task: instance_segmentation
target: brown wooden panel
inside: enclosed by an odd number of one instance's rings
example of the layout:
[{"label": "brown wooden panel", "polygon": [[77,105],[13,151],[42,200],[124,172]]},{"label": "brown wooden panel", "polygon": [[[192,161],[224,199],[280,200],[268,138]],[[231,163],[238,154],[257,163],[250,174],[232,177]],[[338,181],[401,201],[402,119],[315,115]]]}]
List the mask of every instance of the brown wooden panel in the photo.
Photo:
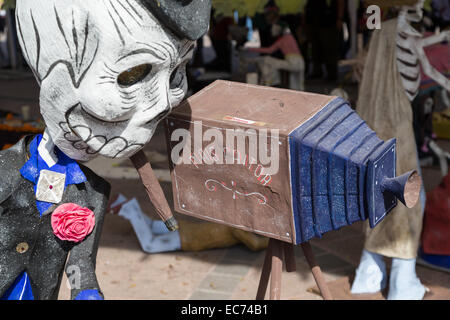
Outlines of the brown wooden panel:
[{"label": "brown wooden panel", "polygon": [[240,123],[229,119],[234,118],[252,121],[256,124],[248,124],[247,127],[257,127],[278,128],[282,134],[288,135],[293,130],[305,122],[336,97],[282,89],[218,80],[187,100],[175,110],[172,114],[200,120],[205,119],[229,124]]},{"label": "brown wooden panel", "polygon": [[[173,189],[175,210],[180,213],[250,231],[269,237],[291,242],[293,234],[289,170],[287,137],[280,137],[280,152],[283,156],[278,173],[273,175],[265,175],[262,164],[249,164],[247,158],[247,154],[241,157],[241,164],[196,164],[193,157],[190,164],[171,165],[172,171]],[[169,137],[171,137],[173,131],[180,128],[186,128],[194,135],[194,122],[169,116],[167,125]],[[215,123],[203,121],[204,130],[210,128]],[[169,150],[173,149],[178,142],[169,142]],[[220,127],[221,132],[234,127],[229,126]],[[191,142],[191,151],[194,155],[194,142]],[[210,144],[206,141],[202,146],[203,150]],[[248,139],[245,150],[248,151]]]}]

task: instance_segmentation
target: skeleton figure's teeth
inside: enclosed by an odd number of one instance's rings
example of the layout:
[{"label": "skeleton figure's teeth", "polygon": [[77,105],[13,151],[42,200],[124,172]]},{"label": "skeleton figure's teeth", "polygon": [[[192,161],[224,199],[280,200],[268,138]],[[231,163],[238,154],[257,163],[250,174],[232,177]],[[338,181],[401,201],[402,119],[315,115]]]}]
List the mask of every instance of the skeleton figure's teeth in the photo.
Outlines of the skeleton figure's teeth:
[{"label": "skeleton figure's teeth", "polygon": [[91,129],[88,128],[83,126],[77,126],[73,128],[76,133],[83,141],[87,141],[90,137],[91,135]]},{"label": "skeleton figure's teeth", "polygon": [[115,137],[107,142],[107,144],[103,147],[102,152],[102,154],[106,154],[115,156],[125,149],[127,147],[127,143],[125,139],[120,137]]},{"label": "skeleton figure's teeth", "polygon": [[59,125],[62,130],[67,133],[70,133],[71,131],[71,130],[68,124],[66,123],[60,123]]},{"label": "skeleton figure's teeth", "polygon": [[80,150],[84,150],[88,147],[87,146],[83,141],[80,141],[73,144],[73,145],[75,149]]},{"label": "skeleton figure's teeth", "polygon": [[142,149],[142,145],[133,145],[126,148],[122,151],[116,155],[116,158],[126,157],[124,156],[128,155],[133,154],[133,153],[138,151],[141,147]]},{"label": "skeleton figure's teeth", "polygon": [[70,142],[77,142],[81,140],[82,139],[73,133],[71,132],[67,132],[64,134],[64,138]]},{"label": "skeleton figure's teeth", "polygon": [[107,141],[105,137],[101,136],[96,136],[92,138],[91,138],[88,143],[89,143],[89,148],[87,151],[88,153],[93,154],[97,153],[103,148]]}]

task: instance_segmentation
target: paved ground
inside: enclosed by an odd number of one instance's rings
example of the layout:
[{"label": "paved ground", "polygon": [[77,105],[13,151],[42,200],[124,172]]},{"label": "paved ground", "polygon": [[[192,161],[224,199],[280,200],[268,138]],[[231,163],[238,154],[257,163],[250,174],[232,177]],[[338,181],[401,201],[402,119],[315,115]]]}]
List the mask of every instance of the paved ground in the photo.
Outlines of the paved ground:
[{"label": "paved ground", "polygon": [[[176,252],[150,255],[141,251],[138,241],[130,224],[119,216],[107,214],[97,260],[97,272],[99,281],[107,299],[254,299],[264,256],[264,252],[255,253],[240,245],[224,249],[217,249],[200,252]],[[323,238],[312,241],[313,250],[328,282],[332,285],[333,290],[344,291],[358,263],[363,243],[362,224],[358,224],[327,234]],[[128,198],[137,197],[141,206],[151,217],[155,216],[136,174],[129,161],[116,161],[100,159],[88,164],[113,185],[113,194],[122,193]],[[25,75],[19,78],[9,78],[0,69],[0,110],[18,111],[23,104],[32,106],[34,114],[38,115],[38,89],[32,77]],[[316,293],[315,284],[301,250],[296,248],[297,271],[293,273],[283,273],[281,299],[322,299]],[[146,147],[146,152],[157,172],[167,196],[171,200],[171,187],[168,181],[164,137],[159,131],[150,145]],[[439,291],[439,298],[450,299],[450,278],[447,274],[418,266],[417,271],[423,282]],[[428,190],[439,184],[439,170],[435,167],[424,169],[425,184]],[[60,299],[69,299],[69,292],[64,281],[60,295]],[[445,149],[450,150],[450,142],[441,142]],[[320,91],[320,84],[316,84],[311,90]],[[336,294],[340,298],[357,298]]]}]

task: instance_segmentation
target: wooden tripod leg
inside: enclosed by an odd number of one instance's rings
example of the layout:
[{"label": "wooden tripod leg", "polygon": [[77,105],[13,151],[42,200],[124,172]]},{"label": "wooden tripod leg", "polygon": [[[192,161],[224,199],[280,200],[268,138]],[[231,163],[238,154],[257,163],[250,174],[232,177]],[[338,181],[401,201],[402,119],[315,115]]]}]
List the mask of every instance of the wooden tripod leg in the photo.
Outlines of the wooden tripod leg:
[{"label": "wooden tripod leg", "polygon": [[272,248],[272,264],[270,288],[270,300],[280,300],[281,294],[281,280],[282,276],[283,254],[284,243],[278,240],[270,240],[273,241]]},{"label": "wooden tripod leg", "polygon": [[283,260],[283,255],[286,262],[286,269],[288,272],[292,272],[296,270],[294,251],[294,245],[270,238],[268,247],[266,251],[265,259],[258,288],[256,299],[259,300],[264,300],[268,284],[270,277],[270,300],[279,300],[281,296],[281,284]]},{"label": "wooden tripod leg", "polygon": [[286,265],[286,271],[289,272],[295,272],[296,270],[296,266],[294,249],[294,245],[290,243],[283,243],[284,255],[284,257]]},{"label": "wooden tripod leg", "polygon": [[270,238],[269,243],[266,252],[265,258],[262,271],[260,280],[257,293],[256,300],[264,300],[270,276],[272,267],[272,241]]},{"label": "wooden tripod leg", "polygon": [[318,287],[324,300],[331,300],[333,299],[330,291],[326,283],[320,268],[317,263],[314,256],[311,246],[309,242],[308,242],[301,244],[304,254],[309,265]]}]

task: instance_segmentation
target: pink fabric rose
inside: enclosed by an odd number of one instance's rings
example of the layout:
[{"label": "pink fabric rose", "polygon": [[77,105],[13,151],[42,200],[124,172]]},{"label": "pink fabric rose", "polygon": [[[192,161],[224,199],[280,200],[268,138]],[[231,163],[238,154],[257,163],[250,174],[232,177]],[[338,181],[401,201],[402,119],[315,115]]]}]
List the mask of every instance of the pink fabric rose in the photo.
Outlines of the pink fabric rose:
[{"label": "pink fabric rose", "polygon": [[95,215],[91,210],[72,203],[67,203],[59,206],[53,213],[51,218],[51,222],[54,234],[60,239],[64,241],[80,242],[86,238],[93,230],[95,225]]}]

